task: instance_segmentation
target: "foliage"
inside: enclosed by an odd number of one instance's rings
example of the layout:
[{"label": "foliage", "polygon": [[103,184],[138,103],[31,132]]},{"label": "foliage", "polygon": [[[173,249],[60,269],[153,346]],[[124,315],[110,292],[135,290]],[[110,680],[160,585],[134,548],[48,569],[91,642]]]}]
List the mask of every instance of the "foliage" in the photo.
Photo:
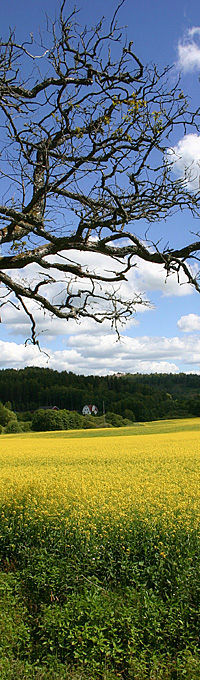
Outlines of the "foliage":
[{"label": "foliage", "polygon": [[128,419],[130,421],[135,421],[135,416],[132,410],[131,410],[127,408],[127,409],[124,410],[124,418]]},{"label": "foliage", "polygon": [[22,432],[22,428],[17,420],[18,419],[11,419],[6,426],[4,431],[6,435],[7,434],[13,434]]},{"label": "foliage", "polygon": [[9,408],[11,405],[9,401],[7,407],[5,406],[0,402],[0,435],[2,432],[9,433],[18,433],[22,431],[22,429],[19,424],[17,419],[17,415],[13,412],[12,412],[10,408]]},{"label": "foliage", "polygon": [[98,421],[92,417],[87,415],[83,417],[82,425],[83,429],[96,429],[96,426]]},{"label": "foliage", "polygon": [[16,415],[13,413],[1,403],[0,404],[0,423],[2,426],[6,426],[9,422],[12,419],[16,419]]},{"label": "foliage", "polygon": [[29,424],[32,420],[33,413],[30,412],[32,411],[27,411],[25,412],[18,412],[17,415],[18,420],[22,423],[29,422]]},{"label": "foliage", "polygon": [[10,401],[8,401],[4,404],[5,408],[6,408],[11,411],[12,411],[12,406]]},{"label": "foliage", "polygon": [[26,422],[21,421],[20,424],[21,430],[22,432],[26,432],[26,433],[31,431],[32,427],[31,429],[32,421],[24,421]]},{"label": "foliage", "polygon": [[[199,415],[200,376],[180,374],[176,375],[161,374],[145,375],[125,375],[119,378],[115,376],[83,376],[64,371],[60,372],[46,368],[44,369],[28,367],[17,371],[10,369],[0,371],[0,398],[4,404],[9,398],[14,408],[18,412],[18,419],[32,421],[33,411],[48,407],[57,406],[60,410],[68,412],[73,412],[73,428],[77,417],[77,428],[79,426],[82,409],[84,405],[94,403],[98,409],[98,417],[102,418],[103,400],[106,412],[112,412],[132,421],[136,420],[142,422],[164,418],[173,418],[186,417],[190,415]],[[96,422],[94,418],[88,422],[101,424],[101,419]],[[76,417],[74,411],[78,412]]]},{"label": "foliage", "polygon": [[124,424],[124,420],[122,416],[115,414],[117,413],[109,412],[109,410],[106,414],[106,420],[107,422],[112,424],[115,427],[122,427]]},{"label": "foliage", "polygon": [[85,421],[84,417],[75,412],[71,412],[64,409],[64,410],[57,411],[40,409],[34,413],[32,421],[32,428],[34,431],[38,431],[78,429],[84,427],[84,423]]},{"label": "foliage", "polygon": [[25,618],[27,611],[23,599],[19,581],[14,574],[1,572],[0,575],[0,628],[1,650],[6,657],[12,660],[13,653],[13,649],[15,649],[16,654],[25,658],[28,654],[30,647],[30,633],[28,630],[28,626],[25,622]]},{"label": "foliage", "polygon": [[[34,413],[32,420],[31,427],[33,431],[44,431],[76,429],[95,429],[98,427],[102,427],[104,423],[102,417],[87,416],[83,416],[74,411],[61,410],[57,411],[40,409]],[[106,425],[112,425],[115,427],[121,427],[125,425],[131,425],[132,421],[114,413],[107,412],[106,417]],[[24,426],[22,431],[25,431]]]},{"label": "foliage", "polygon": [[[1,306],[10,303],[26,312],[31,324],[31,342],[38,344],[33,306],[62,319],[92,318],[101,323],[108,318],[114,325],[133,314],[136,304],[148,302],[136,294],[127,300],[120,290],[120,283],[127,279],[130,269],[140,260],[163,266],[167,275],[176,271],[178,282],[181,275],[199,292],[198,276],[190,265],[195,259],[198,264],[199,234],[192,243],[190,232],[185,242],[173,248],[168,243],[163,248],[159,239],[154,243],[148,228],[151,224],[172,216],[175,210],[187,210],[192,216],[199,217],[200,193],[190,190],[190,167],[186,169],[184,179],[173,179],[174,157],[172,151],[175,129],[180,135],[199,131],[199,110],[193,112],[179,82],[173,83],[168,66],[161,73],[152,63],[144,67],[133,49],[133,41],[128,44],[122,30],[117,27],[116,14],[123,1],[119,3],[109,27],[104,29],[103,19],[91,31],[78,26],[76,9],[66,18],[64,0],[58,21],[47,26],[47,33],[41,31],[40,53],[36,54],[33,36],[28,50],[26,39],[17,45],[15,35],[11,30],[8,40],[1,39],[0,83],[2,94],[0,103],[2,126],[2,195],[7,197],[0,206],[1,227],[0,234],[2,249],[0,278],[1,284]],[[37,263],[33,282],[28,279],[26,266]],[[11,272],[26,270],[26,275],[15,277]],[[148,231],[148,238],[143,235],[144,223]],[[98,269],[92,263],[98,255]]]}]

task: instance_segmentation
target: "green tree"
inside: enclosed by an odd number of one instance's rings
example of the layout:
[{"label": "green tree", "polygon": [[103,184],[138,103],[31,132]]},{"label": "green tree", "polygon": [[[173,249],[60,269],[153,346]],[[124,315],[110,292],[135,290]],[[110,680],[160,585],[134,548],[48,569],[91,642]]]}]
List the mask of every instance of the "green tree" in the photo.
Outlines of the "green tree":
[{"label": "green tree", "polygon": [[125,409],[123,414],[124,418],[125,418],[131,421],[135,421],[135,416],[132,410],[130,409]]},{"label": "green tree", "polygon": [[63,426],[63,421],[62,417],[59,412],[55,412],[50,410],[39,409],[34,415],[32,421],[32,429],[36,431],[43,431],[60,430],[64,429]]},{"label": "green tree", "polygon": [[7,425],[10,420],[17,420],[17,418],[16,414],[15,414],[7,408],[0,402],[0,424],[4,427]]},{"label": "green tree", "polygon": [[78,429],[84,426],[84,418],[79,414],[75,412],[64,409],[59,411],[48,410],[40,409],[33,415],[32,424],[32,429],[36,431],[64,430],[73,429]]},{"label": "green tree", "polygon": [[20,425],[20,424],[17,419],[13,419],[9,421],[5,428],[5,433],[8,434],[13,434],[22,432],[22,428]]},{"label": "green tree", "polygon": [[5,408],[6,408],[11,411],[12,411],[12,406],[10,401],[8,401],[4,404]]},{"label": "green tree", "polygon": [[106,415],[106,421],[115,427],[119,427],[123,426],[124,422],[123,423],[123,418],[121,415],[111,412],[107,412]]}]

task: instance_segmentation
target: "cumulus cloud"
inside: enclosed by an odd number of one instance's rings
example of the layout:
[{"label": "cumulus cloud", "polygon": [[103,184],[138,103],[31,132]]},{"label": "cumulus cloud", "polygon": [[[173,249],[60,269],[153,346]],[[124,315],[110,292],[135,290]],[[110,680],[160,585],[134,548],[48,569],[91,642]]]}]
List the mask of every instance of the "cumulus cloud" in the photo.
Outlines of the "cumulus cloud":
[{"label": "cumulus cloud", "polygon": [[39,367],[46,365],[47,359],[44,354],[39,352],[38,347],[31,345],[18,344],[14,342],[8,342],[0,341],[0,369],[5,368],[23,368],[26,366],[33,366],[37,365]]},{"label": "cumulus cloud", "polygon": [[191,313],[190,314],[183,316],[178,320],[177,324],[179,329],[184,332],[189,333],[195,331],[200,331],[200,318],[197,314]]},{"label": "cumulus cloud", "polygon": [[186,32],[183,39],[178,41],[178,58],[177,65],[179,69],[186,73],[200,69],[200,46],[199,42],[200,32],[200,27],[193,27]]},{"label": "cumulus cloud", "polygon": [[[44,314],[42,310],[35,306],[34,303],[29,303],[29,311],[33,314],[36,324],[36,333],[41,345],[54,342],[59,336],[64,342],[67,335],[89,333],[95,337],[101,335],[103,330],[104,335],[111,333],[111,324],[107,319],[102,325],[89,318],[84,318],[80,321],[61,319],[52,316],[47,312]],[[3,307],[2,318],[2,323],[8,332],[8,336],[13,336],[27,340],[30,336],[30,323],[28,318],[23,309],[15,310],[12,306]],[[126,329],[139,326],[139,320],[134,317],[126,321]],[[119,332],[123,331],[124,324],[119,322]],[[113,328],[113,335],[116,336],[116,332]]]},{"label": "cumulus cloud", "polygon": [[[136,266],[129,272],[128,280],[117,286],[118,292],[124,299],[133,299],[143,293],[146,298],[151,297],[151,293],[156,291],[161,292],[163,296],[181,296],[193,294],[193,289],[187,282],[185,275],[180,273],[180,283],[178,283],[176,274],[174,273],[166,279],[166,272],[163,266],[141,261],[135,257],[135,262]],[[102,334],[102,327],[104,334],[110,334],[110,321],[105,321],[103,325],[96,323],[90,319],[85,318],[79,322],[72,320],[67,321],[53,317],[47,312],[44,313],[34,301],[29,301],[27,304],[29,310],[33,315],[36,322],[37,332],[38,336],[42,335],[40,339],[43,342],[52,342],[57,336],[65,338],[68,335],[74,333],[84,333],[88,332],[95,336]],[[27,339],[30,335],[30,323],[28,318],[23,309],[18,310],[10,304],[3,306],[1,313],[2,323],[11,336]],[[62,279],[62,282],[57,281],[54,288],[54,294],[48,286],[44,287],[43,294],[47,296],[53,294],[58,300],[66,285]],[[141,304],[136,304],[134,308],[137,313],[137,317],[133,317],[126,323],[126,327],[135,326],[139,325],[139,314],[149,311],[149,308]],[[24,269],[23,275],[29,281],[36,280],[38,267],[32,265]],[[95,272],[99,267],[99,256],[88,253],[88,265],[92,267]],[[102,265],[104,269],[108,268],[109,264],[106,257],[102,261]],[[16,270],[15,274],[16,278],[22,274]],[[119,331],[123,330],[123,326],[119,325]],[[113,263],[110,263],[110,267],[113,267]],[[101,287],[104,290],[106,286]]]},{"label": "cumulus cloud", "polygon": [[[102,326],[87,318],[77,323],[73,320],[68,321],[50,317],[48,313],[44,314],[32,300],[29,304],[29,309],[34,315],[37,324],[36,329],[43,353],[31,344],[26,347],[19,343],[30,336],[30,329],[29,320],[22,309],[18,311],[13,307],[8,305],[2,308],[2,321],[1,328],[13,342],[0,342],[0,368],[22,368],[26,366],[46,366],[59,371],[64,370],[86,375],[90,374],[105,375],[119,372],[135,372],[148,373],[152,372],[173,373],[183,370],[183,365],[188,369],[194,370],[196,363],[200,364],[200,350],[196,343],[188,339],[173,338],[129,337],[135,326],[139,326],[141,312],[153,315],[152,310],[142,306],[137,306],[137,316],[129,320],[126,325],[119,328],[122,338],[118,343],[116,333],[107,320]],[[151,293],[157,291],[164,295],[178,296],[191,294],[192,290],[183,277],[181,286],[179,285],[175,274],[169,277],[166,284],[166,273],[162,266],[135,260],[136,267],[131,270],[128,281],[122,283],[121,294],[129,299],[142,292],[151,298]],[[32,266],[25,275],[30,279],[36,274]],[[97,267],[97,259],[92,255],[90,264]],[[180,368],[180,356],[183,362]],[[191,363],[195,355],[195,363]]]},{"label": "cumulus cloud", "polygon": [[164,297],[175,296],[179,297],[192,294],[193,290],[190,284],[188,284],[187,279],[184,272],[180,272],[179,283],[175,272],[166,277],[166,271],[162,265],[149,263],[144,261],[138,261],[138,268],[133,270],[134,273],[135,285],[138,291],[143,290],[147,291],[147,295],[155,291],[161,292]]},{"label": "cumulus cloud", "polygon": [[171,372],[173,373],[179,370],[184,370],[180,366],[180,360],[182,365],[190,366],[193,371],[195,363],[197,366],[197,371],[200,367],[200,341],[197,337],[191,336],[187,338],[171,337],[172,338],[143,336],[139,337],[130,337],[123,335],[121,341],[117,343],[113,336],[102,336],[98,338],[98,343],[89,335],[86,334],[81,336],[70,336],[68,346],[72,349],[76,349],[83,372],[90,373],[95,372],[105,374],[111,372],[123,371],[124,372]]},{"label": "cumulus cloud", "polygon": [[200,372],[200,339],[196,336],[167,338],[142,336],[133,338],[123,335],[121,341],[117,342],[113,334],[101,335],[96,338],[88,333],[69,336],[67,348],[56,350],[47,347],[43,348],[49,355],[49,360],[45,354],[39,352],[38,348],[30,345],[25,348],[24,345],[13,342],[0,342],[0,368],[22,368],[26,366],[47,366],[57,371],[65,370],[80,374],[108,375],[118,372],[133,372],[149,373],[160,372],[175,373],[182,369],[188,372]]},{"label": "cumulus cloud", "polygon": [[186,135],[180,139],[176,146],[168,151],[169,160],[173,165],[173,170],[178,177],[184,179],[186,184],[188,188],[195,191],[200,189],[200,136],[196,133],[192,133]]}]

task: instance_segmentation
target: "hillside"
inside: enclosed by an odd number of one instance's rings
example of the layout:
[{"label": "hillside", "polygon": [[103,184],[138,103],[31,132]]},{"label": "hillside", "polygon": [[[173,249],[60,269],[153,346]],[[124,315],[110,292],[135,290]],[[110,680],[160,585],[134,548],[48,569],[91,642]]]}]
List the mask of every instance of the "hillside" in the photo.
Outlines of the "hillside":
[{"label": "hillside", "polygon": [[32,411],[42,408],[56,406],[60,409],[76,410],[81,414],[84,404],[95,404],[98,409],[98,414],[102,414],[104,401],[105,411],[114,412],[132,420],[143,421],[154,420],[163,418],[184,417],[191,415],[200,416],[200,376],[191,374],[187,375],[182,373],[177,375],[169,374],[153,374],[149,375],[135,374],[126,374],[119,377],[115,375],[105,377],[76,375],[70,372],[58,372],[48,368],[28,367],[20,370],[8,369],[0,371],[0,399],[1,403],[11,402],[12,408],[16,412]]}]

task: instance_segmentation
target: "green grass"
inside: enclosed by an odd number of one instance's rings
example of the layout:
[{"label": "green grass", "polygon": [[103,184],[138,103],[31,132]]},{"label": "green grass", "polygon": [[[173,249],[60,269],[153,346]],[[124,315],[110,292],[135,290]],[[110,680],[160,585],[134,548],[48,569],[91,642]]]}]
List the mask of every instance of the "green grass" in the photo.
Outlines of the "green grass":
[{"label": "green grass", "polygon": [[[0,578],[1,679],[14,677],[29,678],[97,678],[113,680],[118,677],[139,680],[185,680],[199,680],[200,662],[198,653],[199,581],[199,571],[197,537],[194,533],[186,537],[180,528],[176,535],[164,535],[162,526],[146,527],[136,517],[123,536],[123,547],[120,532],[112,525],[102,546],[100,526],[86,539],[73,524],[66,535],[65,527],[54,521],[38,528],[34,534],[34,521],[29,530],[21,525],[21,536],[13,553],[12,530],[8,531],[2,552],[2,572]],[[168,556],[164,561],[159,552],[155,555],[154,544],[160,540],[167,542]]]},{"label": "green grass", "polygon": [[[192,431],[200,431],[200,418],[188,418],[186,419],[162,420],[143,423],[134,423],[133,426],[114,428],[105,428],[86,430],[78,430],[56,431],[36,433],[31,432],[23,433],[23,438],[32,438],[39,439],[44,436],[50,438],[61,438],[76,438],[80,439],[85,438],[123,436],[133,436],[153,434],[159,434]],[[16,435],[5,435],[7,440],[8,436],[21,438],[22,434]],[[3,435],[1,435],[1,442],[3,439]]]}]

